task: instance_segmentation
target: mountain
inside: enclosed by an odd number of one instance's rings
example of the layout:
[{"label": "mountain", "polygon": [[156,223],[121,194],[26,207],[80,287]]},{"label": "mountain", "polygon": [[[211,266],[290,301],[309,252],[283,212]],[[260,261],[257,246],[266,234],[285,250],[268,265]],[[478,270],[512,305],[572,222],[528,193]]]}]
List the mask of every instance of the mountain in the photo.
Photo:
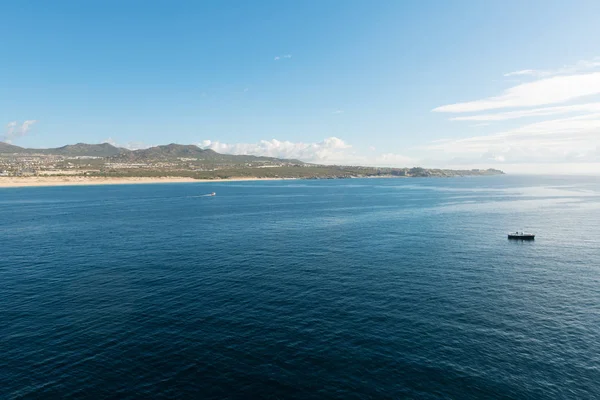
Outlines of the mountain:
[{"label": "mountain", "polygon": [[22,153],[27,149],[25,149],[21,147],[9,144],[4,142],[0,142],[0,154],[5,153],[11,154],[14,153]]},{"label": "mountain", "polygon": [[68,145],[57,148],[47,149],[43,150],[45,154],[51,154],[67,156],[86,156],[109,157],[124,153],[130,152],[131,151],[123,148],[116,147],[108,143],[96,144],[77,143],[73,145]]},{"label": "mountain", "polygon": [[56,148],[41,149],[29,148],[24,148],[0,142],[0,154],[14,153],[25,154],[33,154],[60,155],[70,157],[84,156],[105,157],[109,157],[124,153],[130,152],[131,151],[123,148],[116,147],[108,143],[96,144],[91,144],[79,143],[72,145],[68,145]]},{"label": "mountain", "polygon": [[133,151],[127,154],[122,154],[119,158],[136,159],[145,159],[143,160],[151,159],[156,160],[178,158],[203,158],[210,155],[211,150],[204,150],[194,145],[181,145],[171,143],[173,144],[152,147]]},{"label": "mountain", "polygon": [[[74,173],[83,176],[142,177],[170,176],[175,177],[190,177],[198,179],[215,179],[232,177],[327,179],[359,177],[441,177],[494,175],[504,173],[498,170],[455,170],[416,168],[386,168],[353,166],[308,164],[297,160],[282,159],[249,155],[220,154],[210,149],[203,149],[194,145],[169,144],[136,150],[132,150],[116,147],[108,143],[96,144],[77,143],[56,148],[42,149],[23,148],[6,143],[0,142],[0,163],[11,176],[19,176],[23,174],[63,174],[65,169],[69,169]],[[92,156],[98,159],[77,159],[86,156]],[[12,157],[13,153],[27,157]],[[32,163],[31,157],[36,158],[36,162]]]},{"label": "mountain", "polygon": [[[240,163],[263,162],[277,162],[282,160],[272,157],[264,157],[248,155],[239,155],[221,154],[209,149],[202,149],[194,145],[183,145],[171,143],[171,144],[152,147],[119,154],[113,157],[114,160],[133,162],[137,161],[158,160],[171,160],[179,158],[190,158],[209,162],[226,163]],[[283,160],[287,162],[303,164],[300,160]]]},{"label": "mountain", "polygon": [[108,143],[94,144],[79,143],[55,148],[44,149],[24,148],[0,142],[0,154],[29,154],[58,155],[66,157],[73,157],[90,156],[106,158],[119,162],[172,161],[182,158],[188,158],[213,163],[221,163],[240,164],[257,162],[276,163],[283,161],[290,163],[303,164],[300,160],[281,160],[276,158],[247,155],[239,155],[221,154],[209,149],[202,149],[194,145],[169,144],[151,147],[146,149],[132,150],[116,147]]}]

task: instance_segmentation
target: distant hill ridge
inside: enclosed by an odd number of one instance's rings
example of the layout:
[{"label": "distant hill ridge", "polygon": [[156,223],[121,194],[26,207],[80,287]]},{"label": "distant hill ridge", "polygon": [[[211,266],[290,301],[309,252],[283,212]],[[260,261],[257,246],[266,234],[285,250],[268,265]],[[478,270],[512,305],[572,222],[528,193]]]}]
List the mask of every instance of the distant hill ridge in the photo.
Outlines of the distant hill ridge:
[{"label": "distant hill ridge", "polygon": [[[391,168],[336,166],[328,166],[313,164],[308,164],[298,160],[282,159],[249,155],[235,155],[218,153],[210,149],[203,149],[195,145],[183,145],[174,143],[150,147],[145,149],[131,150],[114,146],[108,143],[96,144],[79,143],[55,148],[41,149],[25,148],[6,143],[0,141],[0,155],[23,154],[59,155],[65,157],[95,157],[102,158],[104,163],[113,164],[144,164],[151,165],[155,162],[171,164],[168,168],[172,168],[180,174],[182,170],[195,171],[201,165],[228,165],[232,168],[239,168],[233,174],[239,174],[244,177],[253,168],[264,166],[285,168],[291,164],[300,164],[323,168],[328,170],[321,175],[330,177],[370,176],[378,176],[383,175],[419,177],[503,174],[502,171],[492,169],[484,170],[449,170],[429,169],[417,167],[413,168]],[[291,170],[277,172],[274,168],[263,168],[258,176],[268,176],[273,175],[277,177],[289,175]],[[313,170],[308,172],[308,177],[316,176]],[[194,161],[187,164],[187,159]],[[162,169],[164,165],[156,168]]]},{"label": "distant hill ridge", "polygon": [[69,156],[87,156],[108,157],[130,152],[130,150],[114,146],[108,143],[96,144],[77,143],[73,145],[68,145],[57,148],[45,150],[46,154],[55,154]]},{"label": "distant hill ridge", "polygon": [[7,154],[20,153],[26,150],[24,148],[6,143],[4,142],[0,142],[0,154]]},{"label": "distant hill ridge", "polygon": [[202,149],[195,145],[183,145],[171,143],[167,145],[162,145],[118,154],[112,157],[114,160],[132,161],[159,160],[167,160],[175,158],[190,158],[214,162],[248,163],[253,162],[275,162],[280,161],[300,164],[304,163],[298,160],[281,159],[270,157],[266,157],[247,155],[235,155],[218,153],[211,149]]},{"label": "distant hill ridge", "polygon": [[[203,149],[195,145],[170,144],[150,147],[145,149],[131,150],[114,146],[108,143],[96,144],[79,143],[56,148],[40,149],[24,148],[6,143],[0,142],[0,156],[4,156],[0,161],[9,168],[8,173],[18,176],[44,171],[61,175],[64,169],[69,169],[87,176],[140,177],[170,176],[175,177],[192,177],[198,179],[217,179],[231,177],[326,179],[361,177],[443,177],[492,175],[503,174],[502,171],[492,169],[482,170],[450,170],[444,169],[375,167],[313,164],[294,160],[248,155],[221,154],[209,149]],[[32,165],[27,158],[7,157],[12,155],[39,155],[40,160]],[[97,159],[76,160],[79,157],[96,157]],[[44,157],[49,155],[62,156],[62,158]]]},{"label": "distant hill ridge", "polygon": [[130,162],[154,160],[167,160],[177,158],[191,158],[217,162],[228,162],[239,163],[263,161],[268,161],[272,162],[280,160],[282,161],[303,164],[298,160],[283,160],[271,157],[264,157],[248,155],[239,155],[221,154],[209,149],[202,149],[195,145],[184,145],[172,143],[167,145],[154,146],[146,149],[132,150],[114,146],[108,143],[96,144],[77,143],[56,148],[38,149],[21,147],[2,142],[0,142],[0,154],[34,154],[59,155],[68,157],[87,156],[110,158],[116,161]]},{"label": "distant hill ridge", "polygon": [[0,142],[0,154],[40,154],[51,155],[74,156],[86,156],[109,157],[128,152],[131,150],[116,147],[108,143],[94,144],[79,143],[71,145],[66,145],[61,147],[55,148],[38,149],[34,148],[25,148],[2,142]]}]

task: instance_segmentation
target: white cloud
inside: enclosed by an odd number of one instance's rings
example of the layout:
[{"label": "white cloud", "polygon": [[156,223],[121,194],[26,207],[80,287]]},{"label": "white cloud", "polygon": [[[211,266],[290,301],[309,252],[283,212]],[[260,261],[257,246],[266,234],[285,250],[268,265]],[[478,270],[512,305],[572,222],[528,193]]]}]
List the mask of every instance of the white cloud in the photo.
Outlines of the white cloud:
[{"label": "white cloud", "polygon": [[522,76],[547,77],[557,75],[575,74],[580,72],[587,71],[598,68],[600,68],[600,57],[596,57],[591,60],[581,60],[572,65],[567,65],[557,69],[551,70],[539,70],[527,69],[504,74],[505,77]]},{"label": "white cloud", "polygon": [[338,110],[340,109],[333,111],[332,114],[342,114],[345,112],[342,110]]},{"label": "white cloud", "polygon": [[9,122],[6,126],[6,131],[4,135],[0,137],[0,141],[3,141],[7,143],[11,143],[15,139],[26,135],[31,128],[31,126],[37,122],[36,120],[26,120],[20,125],[15,121]]},{"label": "white cloud", "polygon": [[11,121],[13,122],[9,122],[6,127],[7,131],[7,135],[10,134],[12,134],[15,129],[17,125],[17,122],[15,121]]},{"label": "white cloud", "polygon": [[600,94],[600,72],[566,76],[558,76],[521,84],[505,90],[501,95],[474,101],[453,104],[437,107],[432,111],[457,113],[468,112],[476,112],[502,108],[519,107],[531,107],[555,103],[560,103],[586,96]]},{"label": "white cloud", "polygon": [[594,103],[576,104],[577,105],[547,107],[532,109],[499,113],[491,114],[485,114],[466,116],[453,117],[451,120],[456,121],[498,121],[529,117],[546,116],[579,112],[600,112],[600,102],[592,102]]},{"label": "white cloud", "polygon": [[522,70],[511,72],[503,75],[506,77],[516,76],[529,75],[535,75],[536,73],[536,71],[535,70],[527,69],[526,70]]},{"label": "white cloud", "polygon": [[446,155],[452,155],[462,160],[519,163],[586,162],[600,161],[597,149],[600,143],[600,112],[581,116],[543,121],[526,125],[487,136],[478,136],[454,140],[448,140],[430,144],[426,149],[432,151],[438,151]]},{"label": "white cloud", "polygon": [[286,54],[282,56],[278,56],[280,55],[274,57],[274,61],[278,61],[282,59],[291,59],[292,57],[292,55],[290,54]]},{"label": "white cloud", "polygon": [[21,127],[21,130],[24,134],[27,133],[27,132],[31,126],[32,125],[38,121],[35,120],[28,120],[24,122]]},{"label": "white cloud", "polygon": [[[600,72],[592,70],[600,68],[600,57],[589,61],[583,61],[552,70],[542,70],[526,69],[509,73],[504,76],[529,76],[535,80],[511,87],[499,95],[479,100],[441,106],[433,110],[439,112],[464,113],[469,112],[474,114],[454,116],[449,120],[458,121],[477,121],[481,123],[470,127],[498,122],[535,117],[539,122],[524,124],[520,126],[499,128],[494,134],[456,139],[448,139],[432,142],[423,148],[434,158],[443,159],[455,165],[476,165],[499,164],[517,169],[519,165],[527,165],[527,171],[539,170],[535,165],[547,167],[552,164],[558,164],[577,172],[600,163],[600,103],[597,98],[600,93]],[[509,111],[486,113],[486,111],[515,107]],[[578,104],[553,105],[578,100]],[[581,168],[572,167],[581,164]]]},{"label": "white cloud", "polygon": [[262,140],[257,143],[238,143],[230,144],[217,141],[205,140],[198,144],[199,147],[210,149],[220,153],[231,154],[245,154],[290,159],[298,159],[309,162],[335,162],[344,159],[350,146],[341,139],[334,137],[329,137],[320,142],[314,143],[308,143],[284,141],[280,141],[276,139],[268,140]]}]

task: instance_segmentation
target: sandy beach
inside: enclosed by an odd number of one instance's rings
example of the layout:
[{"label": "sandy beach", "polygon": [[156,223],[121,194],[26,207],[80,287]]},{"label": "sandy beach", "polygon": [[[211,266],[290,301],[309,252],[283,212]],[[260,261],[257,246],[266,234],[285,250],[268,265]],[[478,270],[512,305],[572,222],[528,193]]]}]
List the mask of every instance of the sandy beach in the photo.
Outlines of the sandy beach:
[{"label": "sandy beach", "polygon": [[65,186],[88,185],[105,185],[128,184],[146,184],[169,183],[209,182],[246,181],[271,180],[282,180],[279,178],[249,178],[245,177],[235,178],[206,180],[180,177],[161,177],[157,178],[137,177],[123,177],[116,178],[94,177],[72,176],[33,176],[29,177],[0,177],[0,188],[23,187],[48,186]]}]

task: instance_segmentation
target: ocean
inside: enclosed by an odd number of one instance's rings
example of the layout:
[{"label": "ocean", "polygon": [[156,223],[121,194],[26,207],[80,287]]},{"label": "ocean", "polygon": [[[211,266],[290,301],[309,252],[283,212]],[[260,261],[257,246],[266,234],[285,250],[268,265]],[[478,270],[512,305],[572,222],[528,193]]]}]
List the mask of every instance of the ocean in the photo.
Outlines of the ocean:
[{"label": "ocean", "polygon": [[[0,189],[0,399],[74,398],[341,399],[419,398],[424,399],[600,399],[600,179],[591,177],[534,177],[504,176],[441,179],[369,179],[132,185]],[[536,233],[535,242],[509,241],[506,233],[523,229]]]}]

